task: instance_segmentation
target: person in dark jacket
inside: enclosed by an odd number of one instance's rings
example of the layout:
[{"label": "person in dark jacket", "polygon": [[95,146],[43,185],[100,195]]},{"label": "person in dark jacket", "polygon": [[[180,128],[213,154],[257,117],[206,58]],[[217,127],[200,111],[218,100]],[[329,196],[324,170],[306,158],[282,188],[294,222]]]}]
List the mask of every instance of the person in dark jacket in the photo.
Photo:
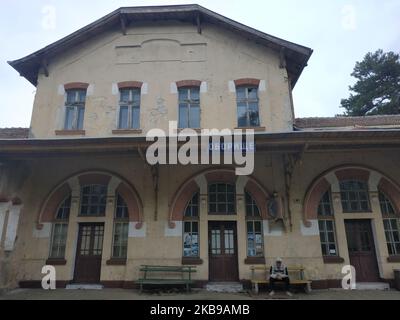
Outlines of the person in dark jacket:
[{"label": "person in dark jacket", "polygon": [[278,257],[275,263],[270,268],[269,280],[270,288],[270,296],[274,296],[275,292],[276,283],[279,282],[283,283],[287,295],[292,296],[292,295],[289,290],[290,285],[290,281],[287,267],[284,265],[282,259]]}]

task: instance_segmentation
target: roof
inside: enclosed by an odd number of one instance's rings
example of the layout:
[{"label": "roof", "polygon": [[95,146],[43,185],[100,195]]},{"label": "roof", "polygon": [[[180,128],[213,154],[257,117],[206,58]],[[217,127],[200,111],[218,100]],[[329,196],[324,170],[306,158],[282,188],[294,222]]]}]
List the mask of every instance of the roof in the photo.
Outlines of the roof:
[{"label": "roof", "polygon": [[204,22],[222,26],[279,52],[285,56],[286,62],[286,67],[292,83],[293,88],[307,63],[313,51],[309,48],[273,36],[252,28],[223,16],[196,4],[189,5],[155,6],[127,7],[122,7],[69,35],[23,58],[8,62],[10,65],[35,86],[37,85],[37,79],[40,68],[51,60],[51,58],[77,45],[89,38],[93,37],[106,30],[113,28],[123,30],[130,22],[135,21],[174,20],[187,21],[200,24]]},{"label": "roof", "polygon": [[0,139],[8,140],[9,139],[27,139],[29,136],[29,128],[0,128]]},{"label": "roof", "polygon": [[400,128],[400,115],[377,115],[375,116],[345,117],[346,116],[328,117],[297,118],[294,125],[295,129],[306,130],[327,130],[325,129],[338,130],[373,129],[386,128]]},{"label": "roof", "polygon": [[[280,152],[283,153],[324,151],[328,152],[332,151],[355,150],[365,149],[370,150],[375,150],[390,149],[400,151],[400,129],[373,129],[369,130],[339,131],[298,131],[274,133],[256,133],[255,136],[256,151]],[[68,155],[107,154],[110,155],[130,153],[136,153],[140,154],[139,149],[144,150],[154,142],[146,141],[146,137],[141,136],[139,137],[114,137],[100,138],[36,139],[20,139],[8,140],[0,139],[0,153],[2,157],[14,157],[34,155],[41,157],[58,157]]]}]

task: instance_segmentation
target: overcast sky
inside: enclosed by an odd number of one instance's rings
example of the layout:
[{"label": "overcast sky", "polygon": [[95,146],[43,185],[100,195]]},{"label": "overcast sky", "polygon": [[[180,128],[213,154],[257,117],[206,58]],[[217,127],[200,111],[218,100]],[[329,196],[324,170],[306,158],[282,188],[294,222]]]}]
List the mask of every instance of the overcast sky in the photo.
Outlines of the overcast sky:
[{"label": "overcast sky", "polygon": [[[400,0],[273,0],[197,0],[198,4],[230,18],[262,31],[311,48],[315,51],[294,90],[295,113],[297,117],[332,116],[344,112],[339,107],[341,98],[349,96],[348,86],[354,82],[350,75],[356,61],[360,61],[366,53],[381,48],[385,51],[400,51]],[[195,3],[195,1],[175,1],[91,0],[0,0],[0,44],[0,127],[29,127],[35,88],[8,65],[7,61],[17,59],[29,54],[67,35],[122,6],[159,5]]]}]

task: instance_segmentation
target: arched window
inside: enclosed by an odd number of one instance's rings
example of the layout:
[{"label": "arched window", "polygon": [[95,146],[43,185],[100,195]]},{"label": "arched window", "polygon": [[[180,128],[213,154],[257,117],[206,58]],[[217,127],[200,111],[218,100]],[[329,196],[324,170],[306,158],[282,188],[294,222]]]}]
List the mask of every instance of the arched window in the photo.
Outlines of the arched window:
[{"label": "arched window", "polygon": [[121,259],[127,259],[128,238],[129,224],[129,219],[128,208],[126,203],[122,197],[118,193],[116,197],[117,199],[115,209],[114,217],[113,240],[112,254],[112,258]]},{"label": "arched window", "polygon": [[223,183],[215,183],[209,185],[208,195],[209,209],[209,214],[233,215],[236,214],[235,195],[235,186],[231,184]]},{"label": "arched window", "polygon": [[370,206],[369,195],[368,190],[368,186],[366,182],[353,180],[348,180],[340,182],[341,200],[342,204],[343,212],[367,212],[371,211]]},{"label": "arched window", "polygon": [[52,231],[51,246],[49,258],[54,259],[65,259],[65,252],[67,237],[68,225],[71,203],[71,196],[68,196],[60,205],[57,211],[53,225]]},{"label": "arched window", "polygon": [[379,200],[382,214],[383,218],[384,227],[388,250],[390,256],[400,255],[400,230],[399,213],[396,212],[390,200],[383,192],[379,191]]},{"label": "arched window", "polygon": [[260,211],[254,199],[249,192],[245,192],[246,217],[247,239],[247,257],[264,257],[264,247],[262,223],[262,219],[260,213]]},{"label": "arched window", "polygon": [[85,216],[104,216],[106,207],[107,187],[106,185],[100,185],[94,184],[92,185],[86,185],[81,187],[81,202],[80,215]]},{"label": "arched window", "polygon": [[183,257],[199,257],[199,194],[200,193],[196,192],[188,203],[185,210],[183,222]]},{"label": "arched window", "polygon": [[323,195],[320,200],[318,208],[318,221],[320,237],[321,248],[323,256],[338,256],[338,252],[337,247],[335,231],[334,212],[332,204],[331,190],[327,190]]}]

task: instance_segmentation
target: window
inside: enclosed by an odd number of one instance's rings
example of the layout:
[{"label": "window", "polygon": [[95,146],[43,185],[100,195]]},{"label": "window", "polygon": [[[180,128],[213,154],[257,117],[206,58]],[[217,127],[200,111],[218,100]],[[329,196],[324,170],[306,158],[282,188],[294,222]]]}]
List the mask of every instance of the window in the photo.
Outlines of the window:
[{"label": "window", "polygon": [[245,192],[246,214],[247,240],[247,257],[264,257],[263,240],[262,221],[259,209],[255,201],[251,195],[247,192]]},{"label": "window", "polygon": [[224,214],[229,215],[236,214],[235,195],[235,186],[230,184],[222,183],[215,183],[209,185],[208,195],[209,197],[209,214]]},{"label": "window", "polygon": [[179,120],[178,124],[179,128],[200,128],[200,102],[199,87],[185,87],[183,88],[179,88]]},{"label": "window", "polygon": [[237,107],[238,127],[256,127],[260,126],[259,114],[259,110],[258,87],[236,87],[237,99]]},{"label": "window", "polygon": [[335,226],[333,212],[333,208],[331,198],[331,189],[324,193],[324,194],[320,200],[318,208],[318,221],[320,237],[321,248],[323,256],[338,256],[336,240],[335,231]]},{"label": "window", "polygon": [[349,180],[347,181],[343,181],[340,183],[341,197],[343,212],[366,212],[370,211],[370,204],[369,199],[368,188],[367,183],[360,181]]},{"label": "window", "polygon": [[187,205],[184,216],[183,227],[183,257],[199,257],[199,211],[199,195],[197,191]]},{"label": "window", "polygon": [[71,196],[70,196],[64,200],[59,207],[56,214],[55,221],[53,225],[50,255],[50,259],[64,259],[65,255],[65,251],[67,238],[68,224],[71,202]]},{"label": "window", "polygon": [[86,94],[86,90],[78,89],[71,90],[67,90],[66,93],[67,97],[66,98],[66,112],[64,128],[66,130],[82,130],[83,126],[85,107]]},{"label": "window", "polygon": [[379,192],[379,198],[381,210],[383,216],[383,220],[386,239],[389,255],[400,255],[400,223],[398,215],[397,215],[391,202],[387,196],[383,192]]},{"label": "window", "polygon": [[140,129],[140,105],[141,93],[140,89],[136,88],[125,88],[120,90],[120,103],[119,120],[118,129]]},{"label": "window", "polygon": [[129,222],[128,208],[123,198],[118,194],[117,199],[114,218],[113,243],[112,257],[119,259],[127,259],[128,238]]},{"label": "window", "polygon": [[81,204],[80,215],[85,216],[104,216],[106,207],[107,186],[103,185],[89,185],[81,187]]}]

